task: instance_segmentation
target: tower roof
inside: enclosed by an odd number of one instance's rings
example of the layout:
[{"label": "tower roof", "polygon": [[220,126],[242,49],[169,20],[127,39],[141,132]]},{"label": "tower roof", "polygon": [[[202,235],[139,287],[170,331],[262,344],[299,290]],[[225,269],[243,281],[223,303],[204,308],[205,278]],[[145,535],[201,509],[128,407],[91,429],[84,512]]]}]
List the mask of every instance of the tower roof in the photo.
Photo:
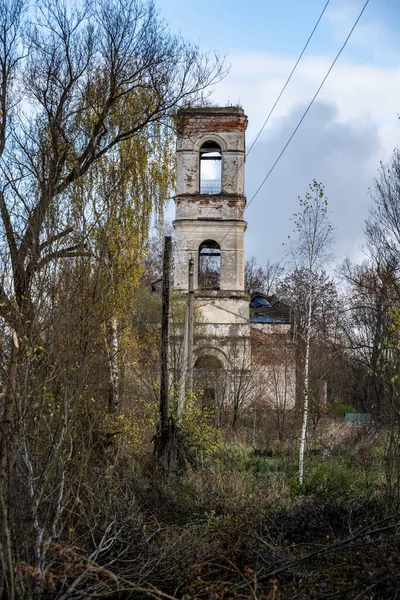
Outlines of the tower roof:
[{"label": "tower roof", "polygon": [[197,116],[205,115],[209,116],[232,115],[245,115],[243,108],[236,106],[219,107],[215,106],[197,107],[193,106],[191,107],[185,107],[178,109],[177,114],[178,116],[191,115],[199,115]]},{"label": "tower roof", "polygon": [[211,106],[203,107],[190,107],[180,108],[177,112],[176,116],[178,136],[192,136],[198,133],[229,133],[243,135],[247,127],[248,118],[243,109],[237,106],[231,106],[223,107]]}]

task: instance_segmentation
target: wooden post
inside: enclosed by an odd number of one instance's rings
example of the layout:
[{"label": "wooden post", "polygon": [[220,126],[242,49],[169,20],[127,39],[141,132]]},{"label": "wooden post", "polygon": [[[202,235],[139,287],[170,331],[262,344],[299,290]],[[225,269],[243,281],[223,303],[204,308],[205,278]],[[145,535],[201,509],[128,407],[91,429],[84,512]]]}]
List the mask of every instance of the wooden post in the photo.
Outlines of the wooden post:
[{"label": "wooden post", "polygon": [[193,320],[194,316],[194,311],[193,307],[194,295],[193,283],[194,271],[194,261],[192,256],[189,261],[189,277],[188,300],[188,343],[187,366],[187,385],[188,393],[191,394],[193,390],[193,348],[194,326]]},{"label": "wooden post", "polygon": [[194,262],[192,257],[189,261],[188,278],[188,292],[186,296],[186,303],[185,320],[183,342],[182,361],[180,383],[179,395],[177,411],[177,419],[180,419],[184,406],[186,392],[191,392],[193,384],[193,299],[193,272]]},{"label": "wooden post", "polygon": [[169,340],[169,292],[171,263],[172,241],[171,236],[165,236],[163,263],[162,294],[162,312],[161,333],[160,356],[161,369],[160,390],[160,411],[158,456],[161,464],[164,468],[167,468],[167,452],[169,432],[169,425],[168,421],[169,415],[168,399],[169,387],[168,358]]},{"label": "wooden post", "polygon": [[0,488],[2,488],[5,476],[8,459],[9,443],[10,431],[12,420],[13,407],[15,402],[16,377],[17,371],[19,347],[19,343],[17,333],[14,331],[12,335],[12,341],[10,359],[4,399],[4,409],[1,429],[0,448]]},{"label": "wooden post", "polygon": [[9,462],[10,431],[12,422],[13,408],[15,403],[16,387],[16,379],[18,363],[19,345],[19,341],[16,331],[13,331],[9,366],[4,397],[4,407],[3,417],[1,425],[0,452],[0,506],[2,527],[5,539],[4,550],[4,559],[7,563],[4,567],[4,575],[7,592],[7,598],[14,600],[15,596],[14,579],[14,572],[10,531],[8,523],[8,512],[3,490],[7,466]]}]

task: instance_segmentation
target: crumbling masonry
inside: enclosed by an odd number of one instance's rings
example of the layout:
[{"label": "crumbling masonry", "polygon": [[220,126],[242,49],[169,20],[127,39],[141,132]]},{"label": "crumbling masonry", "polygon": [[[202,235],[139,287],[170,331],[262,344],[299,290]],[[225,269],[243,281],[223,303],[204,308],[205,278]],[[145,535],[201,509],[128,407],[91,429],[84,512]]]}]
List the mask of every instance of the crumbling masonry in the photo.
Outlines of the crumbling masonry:
[{"label": "crumbling masonry", "polygon": [[274,312],[273,306],[278,307],[277,299],[267,299],[261,294],[252,295],[252,306],[257,306],[250,311],[250,296],[244,291],[244,236],[247,224],[244,219],[246,200],[244,192],[245,135],[247,118],[242,109],[237,107],[182,108],[178,113],[177,166],[178,174],[176,203],[176,217],[174,223],[176,241],[174,289],[186,294],[188,287],[188,261],[192,257],[194,261],[194,278],[195,304],[200,318],[195,330],[194,355],[194,378],[202,382],[204,395],[219,406],[230,404],[235,411],[254,401],[266,403],[281,408],[292,408],[295,400],[295,351],[292,339],[290,319],[283,311]]}]

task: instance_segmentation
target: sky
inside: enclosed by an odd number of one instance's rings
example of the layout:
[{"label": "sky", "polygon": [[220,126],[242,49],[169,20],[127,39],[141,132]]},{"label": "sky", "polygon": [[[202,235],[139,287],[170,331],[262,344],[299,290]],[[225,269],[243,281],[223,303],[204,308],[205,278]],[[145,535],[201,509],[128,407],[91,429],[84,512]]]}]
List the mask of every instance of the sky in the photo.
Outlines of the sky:
[{"label": "sky", "polygon": [[[363,258],[363,226],[372,202],[371,194],[381,161],[387,163],[394,149],[400,145],[400,6],[400,0],[371,0],[351,38],[294,138],[266,183],[244,214],[248,224],[245,243],[246,257],[255,255],[259,263],[282,260],[287,248],[284,244],[292,230],[290,218],[298,208],[298,196],[303,197],[313,179],[324,184],[335,235],[335,253],[337,263],[347,257],[357,261]],[[225,57],[230,69],[228,75],[212,90],[211,101],[217,105],[240,104],[248,116],[247,145],[248,149],[259,131],[298,57],[327,0],[263,0],[200,2],[189,0],[157,0],[158,9],[173,31],[178,32],[205,51],[216,51]],[[330,0],[328,7],[291,81],[262,134],[247,158],[246,167],[246,195],[250,199],[278,156],[317,89],[360,12],[365,0]],[[173,206],[166,215],[173,218]]]}]

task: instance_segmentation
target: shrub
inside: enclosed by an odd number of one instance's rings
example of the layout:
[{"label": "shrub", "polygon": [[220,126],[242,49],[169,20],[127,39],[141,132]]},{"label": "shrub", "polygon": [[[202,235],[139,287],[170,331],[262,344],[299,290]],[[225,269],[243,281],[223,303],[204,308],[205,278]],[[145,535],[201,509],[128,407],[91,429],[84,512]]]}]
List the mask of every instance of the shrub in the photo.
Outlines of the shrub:
[{"label": "shrub", "polygon": [[355,408],[349,404],[344,403],[343,399],[339,397],[334,399],[332,403],[328,406],[327,410],[329,414],[333,416],[340,417],[344,417],[346,413],[356,413]]},{"label": "shrub", "polygon": [[368,477],[359,467],[355,461],[351,461],[342,457],[329,456],[321,459],[316,462],[309,463],[306,474],[307,489],[307,493],[315,494],[323,496],[327,498],[335,498],[339,497],[346,498],[355,497],[359,496],[366,491],[370,483],[373,473]]}]

